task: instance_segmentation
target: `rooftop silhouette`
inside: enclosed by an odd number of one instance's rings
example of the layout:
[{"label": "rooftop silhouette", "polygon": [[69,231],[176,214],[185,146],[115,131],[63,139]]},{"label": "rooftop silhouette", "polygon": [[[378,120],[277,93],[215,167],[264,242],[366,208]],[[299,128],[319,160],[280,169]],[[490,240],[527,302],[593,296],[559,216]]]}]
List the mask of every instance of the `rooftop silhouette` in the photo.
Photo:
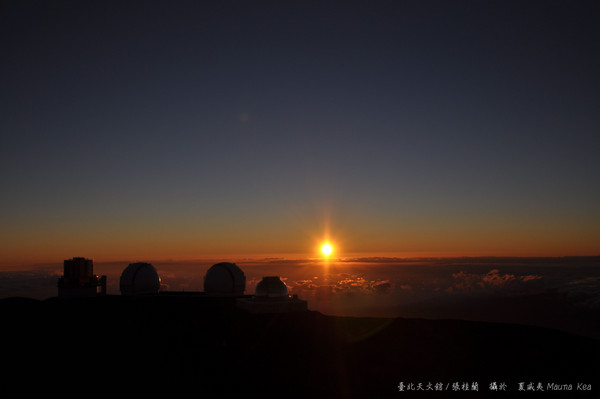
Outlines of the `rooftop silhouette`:
[{"label": "rooftop silhouette", "polygon": [[[128,265],[121,274],[119,284],[121,295],[128,296],[146,296],[159,295],[214,298],[231,299],[229,302],[249,312],[256,313],[275,313],[305,311],[309,308],[306,300],[299,299],[297,295],[290,296],[288,288],[284,282],[277,276],[266,276],[256,285],[254,295],[245,295],[246,277],[241,268],[234,263],[222,262],[213,265],[206,273],[204,280],[204,292],[161,292],[161,279],[158,271],[152,264],[144,262],[136,262]],[[93,261],[85,258],[74,258],[70,260],[65,260],[65,275],[59,278],[59,296],[72,298],[99,295],[106,295],[106,276],[100,278],[92,274]]]},{"label": "rooftop silhouette", "polygon": [[98,276],[93,273],[93,261],[82,257],[75,257],[64,261],[64,274],[59,279],[57,284],[58,288],[58,295],[61,297],[86,297],[106,294],[106,276]]}]

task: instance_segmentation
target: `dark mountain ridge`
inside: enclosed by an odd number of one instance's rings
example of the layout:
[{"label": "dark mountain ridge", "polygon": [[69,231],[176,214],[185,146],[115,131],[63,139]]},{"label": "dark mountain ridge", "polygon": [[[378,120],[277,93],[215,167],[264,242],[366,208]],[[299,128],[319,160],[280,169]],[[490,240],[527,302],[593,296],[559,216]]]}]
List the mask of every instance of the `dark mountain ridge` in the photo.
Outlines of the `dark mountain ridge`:
[{"label": "dark mountain ridge", "polygon": [[[250,314],[235,307],[233,299],[219,299],[189,295],[134,297],[112,296],[75,299],[52,298],[42,301],[23,298],[7,298],[0,301],[6,349],[3,358],[10,370],[5,374],[4,389],[25,392],[30,389],[59,390],[104,389],[135,390],[178,390],[188,386],[206,397],[275,393],[290,397],[360,398],[365,397],[438,397],[450,394],[481,397],[533,393],[518,391],[530,384],[545,389],[536,393],[597,397],[600,372],[600,341],[545,328],[512,324],[444,320],[335,317],[312,311],[275,314]],[[591,392],[577,390],[577,384],[591,384]],[[572,389],[568,392],[552,389],[570,384]],[[493,383],[505,390],[490,390]]]}]

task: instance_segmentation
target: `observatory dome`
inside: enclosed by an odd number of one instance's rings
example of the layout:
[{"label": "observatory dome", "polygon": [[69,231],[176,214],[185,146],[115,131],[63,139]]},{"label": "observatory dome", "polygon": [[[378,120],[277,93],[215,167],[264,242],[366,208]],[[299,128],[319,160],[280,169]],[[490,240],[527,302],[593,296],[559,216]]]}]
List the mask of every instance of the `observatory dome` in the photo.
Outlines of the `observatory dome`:
[{"label": "observatory dome", "polygon": [[120,279],[120,290],[122,295],[150,294],[159,292],[161,280],[156,270],[152,264],[148,263],[139,262],[130,264],[122,273]]},{"label": "observatory dome", "polygon": [[227,296],[239,296],[243,295],[245,289],[246,279],[244,272],[234,263],[222,262],[214,265],[208,270],[204,279],[204,290],[208,295]]},{"label": "observatory dome", "polygon": [[285,283],[277,276],[271,276],[269,277],[265,277],[258,283],[256,287],[254,296],[260,298],[289,298],[289,292],[287,287]]}]

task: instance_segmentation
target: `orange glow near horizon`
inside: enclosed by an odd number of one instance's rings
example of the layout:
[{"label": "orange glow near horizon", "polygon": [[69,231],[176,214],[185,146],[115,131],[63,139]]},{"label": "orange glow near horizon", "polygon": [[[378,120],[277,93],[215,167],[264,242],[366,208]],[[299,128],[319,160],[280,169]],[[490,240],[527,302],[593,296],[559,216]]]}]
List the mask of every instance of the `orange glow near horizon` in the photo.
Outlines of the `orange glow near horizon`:
[{"label": "orange glow near horizon", "polygon": [[[79,256],[91,259],[96,263],[101,263],[146,261],[151,263],[160,262],[170,263],[203,262],[209,262],[216,263],[221,261],[244,262],[262,261],[267,260],[271,262],[275,259],[306,261],[315,260],[307,253],[284,253],[262,254],[255,253],[245,254],[236,253],[226,254],[199,254],[195,256],[142,255],[139,253],[131,255],[127,254],[111,256],[89,251],[66,251],[60,254],[49,254],[45,257],[19,258],[9,258],[0,260],[0,271],[15,270],[26,270],[32,266],[38,267],[42,265],[62,264],[63,260]],[[373,252],[345,253],[343,257],[335,259],[370,258],[402,258],[407,259],[430,258],[459,258],[500,257],[547,258],[570,256],[600,256],[599,252],[562,252],[558,253],[548,252],[505,252],[499,251],[495,252],[477,251],[466,252],[450,251],[433,251],[429,252]],[[326,267],[332,262],[337,262],[332,256],[324,256],[319,247],[320,258]]]},{"label": "orange glow near horizon", "polygon": [[[490,223],[486,225],[480,222],[469,224],[466,218],[461,225],[424,220],[414,224],[378,224],[377,220],[366,220],[338,217],[325,211],[325,215],[308,220],[305,216],[276,225],[249,221],[232,228],[210,228],[214,224],[168,224],[159,229],[151,223],[143,224],[130,223],[119,230],[112,226],[108,227],[99,222],[97,228],[88,227],[80,229],[75,225],[39,225],[10,230],[1,231],[0,268],[5,270],[35,264],[58,263],[76,256],[88,257],[97,262],[148,260],[185,261],[201,259],[230,260],[255,259],[304,259],[317,258],[332,262],[336,259],[367,257],[477,257],[481,256],[524,257],[599,256],[600,250],[597,229],[580,225],[542,226],[532,225],[525,229],[517,223]],[[74,230],[82,230],[82,234],[72,235]],[[323,247],[326,243],[331,247],[325,251]]]}]

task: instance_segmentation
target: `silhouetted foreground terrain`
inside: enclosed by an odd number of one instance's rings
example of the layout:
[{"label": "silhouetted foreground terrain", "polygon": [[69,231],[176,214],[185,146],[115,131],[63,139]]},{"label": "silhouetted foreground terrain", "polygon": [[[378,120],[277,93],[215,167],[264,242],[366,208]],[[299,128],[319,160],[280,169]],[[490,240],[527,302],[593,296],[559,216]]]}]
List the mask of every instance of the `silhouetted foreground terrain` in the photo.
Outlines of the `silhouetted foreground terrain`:
[{"label": "silhouetted foreground terrain", "polygon": [[[191,387],[194,397],[245,396],[255,393],[280,397],[439,397],[455,393],[468,397],[506,396],[515,397],[586,396],[585,392],[575,390],[578,383],[592,384],[591,397],[598,397],[600,376],[600,341],[542,328],[516,325],[445,320],[359,318],[330,317],[316,312],[264,315],[251,315],[233,307],[231,301],[189,296],[120,297],[109,296],[87,299],[65,300],[54,298],[43,301],[20,298],[0,299],[5,349],[1,360],[9,370],[3,374],[2,390],[69,392],[85,397],[99,390],[119,394],[130,391],[176,391]],[[543,384],[544,392],[518,392],[518,382]],[[572,384],[572,392],[547,392],[548,383]],[[478,392],[452,391],[453,383],[478,385]],[[506,384],[506,393],[489,390],[490,383]],[[414,391],[398,391],[399,382],[414,384]],[[439,391],[425,390],[429,384],[444,388]],[[416,390],[420,382],[423,391]]]}]

